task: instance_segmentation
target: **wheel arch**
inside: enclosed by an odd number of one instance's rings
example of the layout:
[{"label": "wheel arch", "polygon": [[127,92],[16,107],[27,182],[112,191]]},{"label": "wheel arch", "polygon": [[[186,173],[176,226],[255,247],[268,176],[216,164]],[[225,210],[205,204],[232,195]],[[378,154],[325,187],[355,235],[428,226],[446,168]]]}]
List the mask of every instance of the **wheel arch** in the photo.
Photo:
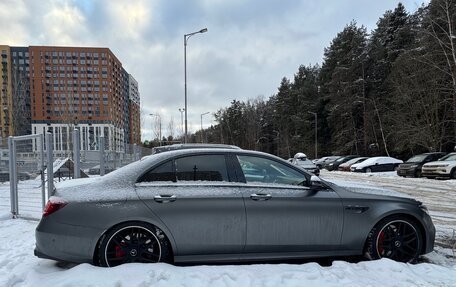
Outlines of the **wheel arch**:
[{"label": "wheel arch", "polygon": [[105,229],[100,235],[94,247],[92,252],[93,256],[93,263],[98,266],[100,265],[100,259],[98,253],[98,251],[100,244],[106,235],[108,233],[119,226],[125,224],[130,224],[134,225],[136,223],[142,223],[151,225],[159,229],[163,232],[168,243],[170,247],[169,251],[172,259],[174,260],[175,251],[178,249],[173,238],[169,230],[165,226],[161,226],[161,224],[142,218],[137,219],[129,219],[124,221],[120,221],[111,225],[110,227]]}]

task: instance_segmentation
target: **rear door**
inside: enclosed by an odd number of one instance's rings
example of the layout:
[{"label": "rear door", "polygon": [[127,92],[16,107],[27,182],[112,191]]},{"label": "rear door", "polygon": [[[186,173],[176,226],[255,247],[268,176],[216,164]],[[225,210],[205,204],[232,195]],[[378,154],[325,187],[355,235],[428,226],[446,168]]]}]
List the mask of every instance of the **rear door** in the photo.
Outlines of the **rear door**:
[{"label": "rear door", "polygon": [[308,180],[303,172],[292,166],[267,157],[255,155],[237,155],[236,160],[238,166],[245,178],[245,183],[241,188],[245,201],[247,218],[246,253],[295,252],[333,250],[339,248],[343,225],[343,209],[341,200],[337,194],[331,190],[313,191],[307,186]]},{"label": "rear door", "polygon": [[176,255],[236,254],[241,253],[244,246],[246,225],[244,202],[240,191],[230,183],[231,174],[227,166],[224,154],[195,154],[197,155],[182,156],[161,164],[140,177],[136,186],[137,193],[147,205],[164,223],[171,232],[177,246]]}]

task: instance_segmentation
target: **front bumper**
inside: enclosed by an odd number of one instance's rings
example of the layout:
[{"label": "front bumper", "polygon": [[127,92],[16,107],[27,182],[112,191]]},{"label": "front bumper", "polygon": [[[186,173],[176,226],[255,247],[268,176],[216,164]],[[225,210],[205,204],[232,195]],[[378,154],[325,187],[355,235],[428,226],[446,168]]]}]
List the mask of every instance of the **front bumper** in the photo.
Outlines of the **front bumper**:
[{"label": "front bumper", "polygon": [[423,216],[423,221],[425,232],[425,246],[424,246],[422,254],[426,254],[432,252],[434,249],[436,230],[434,225],[430,216],[426,213],[424,217]]},{"label": "front bumper", "polygon": [[422,176],[425,177],[450,177],[450,174],[451,170],[447,170],[447,168],[443,167],[424,167],[423,165],[422,172]]},{"label": "front bumper", "polygon": [[93,263],[93,257],[97,242],[103,231],[95,228],[78,226],[60,223],[50,218],[43,218],[38,225],[35,232],[36,244],[34,252],[35,256],[42,258],[77,263]]},{"label": "front bumper", "polygon": [[414,177],[415,175],[416,170],[417,172],[417,168],[399,168],[397,171],[397,175],[400,176],[407,176]]}]

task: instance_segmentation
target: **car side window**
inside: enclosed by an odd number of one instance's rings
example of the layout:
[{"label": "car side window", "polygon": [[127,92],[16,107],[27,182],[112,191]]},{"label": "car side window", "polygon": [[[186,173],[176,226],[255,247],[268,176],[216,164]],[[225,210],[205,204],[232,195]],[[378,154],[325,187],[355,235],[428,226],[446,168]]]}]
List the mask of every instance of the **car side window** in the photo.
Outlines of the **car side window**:
[{"label": "car side window", "polygon": [[178,181],[229,181],[226,163],[224,155],[197,155],[193,156],[189,156],[175,159],[176,176]]},{"label": "car side window", "polygon": [[168,161],[154,168],[139,178],[138,182],[146,182],[165,181],[176,181],[175,173],[174,173],[172,165],[172,161]]},{"label": "car side window", "polygon": [[252,183],[256,182],[261,183],[273,183],[289,185],[307,185],[306,177],[301,173],[292,168],[285,165],[279,162],[262,157],[252,156],[238,155],[238,160],[247,183]]}]

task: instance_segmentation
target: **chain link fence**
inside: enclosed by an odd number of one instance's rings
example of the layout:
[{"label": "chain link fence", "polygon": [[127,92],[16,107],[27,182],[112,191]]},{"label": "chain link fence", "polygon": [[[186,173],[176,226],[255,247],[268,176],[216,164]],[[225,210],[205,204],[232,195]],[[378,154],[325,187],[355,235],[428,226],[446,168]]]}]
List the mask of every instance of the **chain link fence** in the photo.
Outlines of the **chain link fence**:
[{"label": "chain link fence", "polygon": [[[16,172],[18,183],[17,199],[12,200],[13,196],[10,192],[10,171],[11,167],[9,166],[10,150],[7,139],[0,139],[0,213],[12,211],[14,209],[12,205],[15,204],[20,216],[39,219],[42,212],[42,187],[45,182],[44,175],[44,171],[41,166],[41,148],[39,139],[25,139],[15,140],[15,148]],[[120,149],[113,150],[113,145],[105,142],[104,149],[99,145],[105,141],[98,138],[91,138],[89,142],[82,142],[81,149],[79,153],[79,167],[87,176],[100,176],[100,166],[105,174],[138,160],[144,156],[151,154],[151,149],[142,147],[137,145],[126,144],[120,145]],[[77,160],[77,155],[74,154],[72,137],[57,137],[54,133],[52,136],[53,161],[54,169],[53,174],[54,183],[66,180],[70,180],[74,178],[74,170],[66,166],[61,166],[57,171],[54,163],[68,159],[72,161]],[[48,166],[48,156],[43,155],[44,166]],[[44,150],[47,151],[47,141],[44,144]]]}]

